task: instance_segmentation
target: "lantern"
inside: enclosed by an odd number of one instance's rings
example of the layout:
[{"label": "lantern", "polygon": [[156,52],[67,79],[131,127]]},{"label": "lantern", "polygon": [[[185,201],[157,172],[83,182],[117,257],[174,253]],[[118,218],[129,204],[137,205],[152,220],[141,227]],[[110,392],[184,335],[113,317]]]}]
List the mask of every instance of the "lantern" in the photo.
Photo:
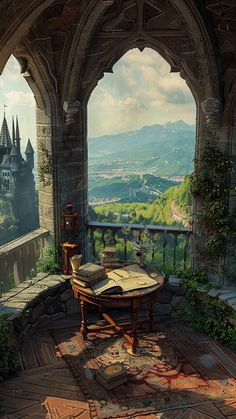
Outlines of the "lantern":
[{"label": "lantern", "polygon": [[73,205],[70,203],[69,202],[66,206],[66,210],[61,213],[61,229],[66,233],[73,233],[75,232],[77,228],[78,214],[77,212],[73,211]]}]

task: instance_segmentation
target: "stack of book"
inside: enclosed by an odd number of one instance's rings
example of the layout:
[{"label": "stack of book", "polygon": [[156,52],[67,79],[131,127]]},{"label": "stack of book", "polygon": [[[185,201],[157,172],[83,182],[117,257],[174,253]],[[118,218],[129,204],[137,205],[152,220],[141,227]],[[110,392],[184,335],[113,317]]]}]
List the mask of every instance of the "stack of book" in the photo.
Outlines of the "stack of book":
[{"label": "stack of book", "polygon": [[116,248],[114,247],[105,247],[102,252],[101,257],[101,265],[109,269],[119,268],[121,265],[121,263],[116,253]]},{"label": "stack of book", "polygon": [[107,390],[111,390],[116,387],[127,382],[128,378],[127,370],[125,368],[121,363],[118,362],[111,365],[99,368],[96,373],[95,377],[98,382],[104,386]]},{"label": "stack of book", "polygon": [[102,266],[92,263],[87,263],[87,264],[80,266],[77,270],[73,270],[72,276],[73,282],[74,283],[86,288],[91,287],[91,286],[96,284],[100,281],[106,277],[105,268]]}]

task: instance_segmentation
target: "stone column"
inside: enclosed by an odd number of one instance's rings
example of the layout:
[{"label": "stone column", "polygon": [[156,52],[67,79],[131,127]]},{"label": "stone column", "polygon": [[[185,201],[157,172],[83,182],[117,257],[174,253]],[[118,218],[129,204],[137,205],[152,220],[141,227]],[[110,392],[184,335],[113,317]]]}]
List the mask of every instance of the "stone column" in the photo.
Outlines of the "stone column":
[{"label": "stone column", "polygon": [[228,150],[231,162],[232,162],[232,172],[229,179],[228,178],[230,188],[228,205],[229,211],[229,218],[231,227],[229,233],[227,243],[227,250],[225,262],[225,283],[227,284],[232,283],[236,284],[236,94],[232,95],[233,94],[226,96],[226,111],[224,115],[225,126],[224,131],[225,140],[227,141]]},{"label": "stone column", "polygon": [[[64,129],[63,136],[58,148],[58,182],[59,204],[59,212],[62,212],[68,202],[72,203],[79,216],[78,222],[79,226],[77,233],[70,239],[80,244],[81,253],[84,255],[83,262],[85,261],[87,239],[86,235],[87,213],[87,195],[88,183],[87,174],[88,170],[87,139],[87,111],[85,106],[75,99],[67,99],[64,103],[63,107],[64,111]],[[69,237],[61,231],[60,236],[61,241],[67,241]]]},{"label": "stone column", "polygon": [[39,212],[40,226],[45,228],[49,230],[53,238],[55,234],[54,215],[54,202],[53,179],[52,152],[52,123],[51,118],[45,111],[40,109],[36,109],[36,126],[37,140],[38,160],[37,164],[38,168],[39,201]]}]

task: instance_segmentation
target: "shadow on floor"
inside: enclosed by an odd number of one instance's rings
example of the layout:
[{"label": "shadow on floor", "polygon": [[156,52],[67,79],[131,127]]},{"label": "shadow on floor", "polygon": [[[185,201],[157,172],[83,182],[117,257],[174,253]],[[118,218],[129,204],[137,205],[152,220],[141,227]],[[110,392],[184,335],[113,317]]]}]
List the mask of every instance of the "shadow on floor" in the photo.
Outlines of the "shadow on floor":
[{"label": "shadow on floor", "polygon": [[[236,417],[236,356],[230,351],[205,336],[194,333],[179,325],[173,323],[157,325],[155,333],[143,332],[139,334],[139,356],[133,357],[127,353],[127,346],[123,339],[111,332],[89,334],[87,342],[82,339],[79,332],[79,320],[77,316],[70,316],[50,326],[50,330],[46,329],[40,331],[24,343],[21,353],[22,365],[25,369],[0,385],[0,402],[2,417],[12,419],[23,418],[103,418],[118,417],[135,418],[141,417],[162,418],[210,418]],[[112,391],[107,391],[94,380],[94,372],[98,367],[121,361],[128,369],[129,379],[127,383],[118,387]]]}]

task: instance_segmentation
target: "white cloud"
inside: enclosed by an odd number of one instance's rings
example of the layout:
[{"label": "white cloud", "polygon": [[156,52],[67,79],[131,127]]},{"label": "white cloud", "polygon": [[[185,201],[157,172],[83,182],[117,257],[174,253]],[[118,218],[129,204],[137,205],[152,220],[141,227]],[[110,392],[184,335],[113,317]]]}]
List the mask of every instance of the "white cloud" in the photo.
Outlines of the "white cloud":
[{"label": "white cloud", "polygon": [[116,64],[113,69],[113,74],[106,74],[92,94],[89,103],[89,132],[90,136],[97,136],[105,134],[123,132],[127,130],[133,130],[149,124],[164,123],[170,120],[174,121],[178,119],[182,119],[189,123],[194,123],[196,114],[195,103],[191,93],[185,82],[178,73],[170,73],[170,66],[161,56],[154,51],[146,48],[142,53],[138,50],[131,50],[120,60]]},{"label": "white cloud", "polygon": [[13,57],[15,56],[11,56],[8,61],[5,67],[3,72],[3,76],[6,82],[7,81],[14,82],[18,82],[22,80],[23,78],[23,77],[20,72],[20,68],[19,64],[15,58]]},{"label": "white cloud", "polygon": [[22,91],[9,91],[4,94],[4,95],[6,99],[7,106],[10,108],[17,107],[15,106],[34,107],[35,109],[35,102],[33,94],[29,92],[30,93],[26,93]]}]

